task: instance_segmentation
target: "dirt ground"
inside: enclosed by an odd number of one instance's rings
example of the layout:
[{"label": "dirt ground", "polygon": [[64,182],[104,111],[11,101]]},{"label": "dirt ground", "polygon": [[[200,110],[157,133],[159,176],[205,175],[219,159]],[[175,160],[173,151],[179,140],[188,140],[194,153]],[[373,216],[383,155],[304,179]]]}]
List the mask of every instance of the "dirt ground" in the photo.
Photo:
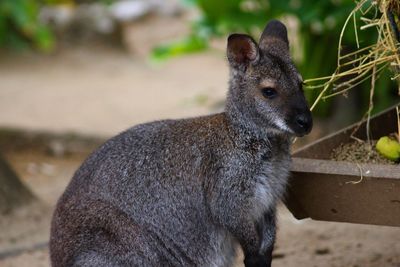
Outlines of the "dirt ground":
[{"label": "dirt ground", "polygon": [[[70,132],[108,137],[137,123],[164,118],[176,118],[216,112],[222,108],[227,84],[228,72],[223,52],[217,49],[204,53],[178,58],[160,65],[152,65],[119,51],[102,48],[77,48],[65,50],[54,55],[44,57],[30,54],[14,55],[3,55],[0,64],[0,126],[4,128],[19,128],[25,131],[36,130],[58,133]],[[282,204],[279,208],[279,230],[275,253],[274,266],[363,267],[400,267],[400,228],[314,221],[310,220],[297,221]],[[74,172],[89,151],[55,156],[45,152],[26,149],[8,149],[3,153],[24,181],[40,200],[0,219],[0,267],[30,267],[49,266],[47,245],[50,220],[53,207]],[[319,135],[324,127],[317,125],[311,139]]]}]

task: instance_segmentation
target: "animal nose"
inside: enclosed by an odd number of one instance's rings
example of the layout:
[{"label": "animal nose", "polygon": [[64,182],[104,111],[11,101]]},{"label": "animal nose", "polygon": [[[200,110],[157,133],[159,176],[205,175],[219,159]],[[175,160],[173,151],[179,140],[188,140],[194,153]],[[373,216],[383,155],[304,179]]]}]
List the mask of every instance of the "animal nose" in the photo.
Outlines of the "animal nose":
[{"label": "animal nose", "polygon": [[305,114],[301,114],[296,116],[295,120],[299,127],[300,126],[305,132],[309,132],[311,129],[312,124],[312,120],[310,116],[308,116]]}]

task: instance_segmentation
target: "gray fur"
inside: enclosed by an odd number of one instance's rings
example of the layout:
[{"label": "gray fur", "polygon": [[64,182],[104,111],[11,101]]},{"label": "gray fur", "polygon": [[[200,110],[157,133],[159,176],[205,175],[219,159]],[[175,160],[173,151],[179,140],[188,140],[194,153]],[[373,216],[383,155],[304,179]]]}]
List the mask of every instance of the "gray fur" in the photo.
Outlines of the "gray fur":
[{"label": "gray fur", "polygon": [[[159,121],[136,126],[109,140],[89,157],[77,171],[57,204],[52,223],[50,246],[52,266],[231,266],[235,256],[235,248],[238,243],[245,253],[245,266],[270,266],[275,234],[275,213],[276,203],[284,193],[290,166],[290,140],[293,134],[300,135],[308,133],[311,128],[311,117],[299,84],[299,75],[290,58],[286,42],[280,39],[274,26],[264,32],[259,46],[247,35],[232,35],[228,41],[228,57],[231,73],[225,113],[189,119]],[[260,92],[260,84],[267,78],[276,82],[279,98],[266,100]],[[295,121],[300,115],[307,117],[307,125],[302,128]],[[284,24],[274,21],[280,28]]]}]

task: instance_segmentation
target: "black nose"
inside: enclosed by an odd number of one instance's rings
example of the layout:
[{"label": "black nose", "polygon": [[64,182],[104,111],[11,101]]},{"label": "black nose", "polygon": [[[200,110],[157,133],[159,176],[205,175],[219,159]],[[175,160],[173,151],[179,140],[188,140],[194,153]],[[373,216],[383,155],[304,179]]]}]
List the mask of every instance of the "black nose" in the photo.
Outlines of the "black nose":
[{"label": "black nose", "polygon": [[296,116],[295,120],[298,126],[306,133],[307,133],[311,130],[312,126],[312,120],[311,116],[310,116],[306,114],[301,114]]}]

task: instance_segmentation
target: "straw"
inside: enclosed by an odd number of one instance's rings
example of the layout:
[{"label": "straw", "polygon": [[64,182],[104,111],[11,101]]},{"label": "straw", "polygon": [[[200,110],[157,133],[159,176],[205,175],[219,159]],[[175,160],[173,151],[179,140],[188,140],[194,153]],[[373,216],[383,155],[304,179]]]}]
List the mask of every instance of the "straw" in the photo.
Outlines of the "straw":
[{"label": "straw", "polygon": [[[305,80],[305,89],[321,90],[311,107],[312,111],[319,102],[337,95],[344,94],[366,80],[371,79],[370,98],[368,110],[364,117],[369,118],[373,107],[373,98],[376,80],[378,79],[382,71],[388,68],[392,71],[393,75],[392,80],[397,80],[399,85],[399,96],[400,94],[400,47],[399,40],[400,36],[398,23],[395,18],[399,19],[400,9],[400,0],[379,0],[375,1],[363,0],[358,2],[355,8],[351,11],[342,28],[338,44],[337,67],[333,74],[329,76]],[[356,38],[357,46],[357,50],[349,54],[342,55],[341,50],[343,46],[343,35],[348,28],[349,22],[353,18],[354,31]],[[375,27],[378,33],[378,37],[375,44],[363,47],[359,42],[358,33],[361,31]],[[359,12],[362,16],[360,18],[360,22],[365,24],[358,28],[356,16]],[[371,13],[371,9],[375,9],[375,17],[369,18],[365,16]],[[344,77],[349,79],[346,81],[342,81]]]}]

